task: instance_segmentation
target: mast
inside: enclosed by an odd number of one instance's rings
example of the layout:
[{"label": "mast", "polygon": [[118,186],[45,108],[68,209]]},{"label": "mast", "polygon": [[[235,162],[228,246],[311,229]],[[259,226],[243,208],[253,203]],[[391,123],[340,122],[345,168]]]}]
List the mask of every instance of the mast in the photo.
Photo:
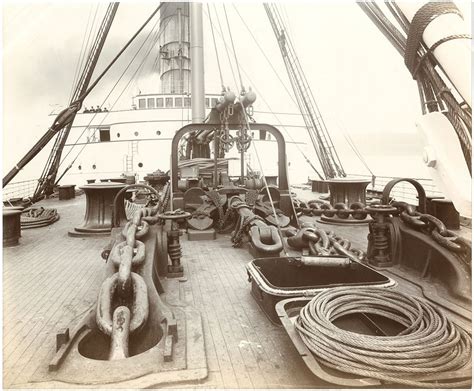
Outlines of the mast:
[{"label": "mast", "polygon": [[46,132],[27,153],[13,169],[11,169],[3,179],[3,188],[19,173],[19,171],[28,163],[44,148],[55,135],[58,135],[56,140],[34,194],[34,199],[39,199],[44,191],[50,195],[56,178],[60,162],[62,152],[76,114],[80,108],[83,100],[90,90],[89,84],[105,41],[115,16],[119,3],[110,3],[102,22],[80,78],[76,86],[74,94],[68,107],[58,114],[52,125]]},{"label": "mast", "polygon": [[202,9],[202,3],[190,2],[191,30],[191,59],[192,63],[191,76],[192,117],[192,123],[202,123],[205,118],[205,108],[204,104],[205,100],[204,83],[204,70],[203,47],[203,32]]},{"label": "mast", "polygon": [[264,3],[264,7],[271,25],[273,31],[277,39],[282,57],[301,113],[317,156],[326,179],[340,177],[347,177],[343,167],[311,90],[294,48],[285,29],[283,21],[276,6],[270,3]]}]

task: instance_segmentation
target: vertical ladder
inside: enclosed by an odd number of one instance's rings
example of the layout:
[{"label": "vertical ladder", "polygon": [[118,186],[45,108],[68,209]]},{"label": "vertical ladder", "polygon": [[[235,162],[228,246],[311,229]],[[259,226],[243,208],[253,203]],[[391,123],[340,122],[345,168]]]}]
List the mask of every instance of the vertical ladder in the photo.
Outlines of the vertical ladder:
[{"label": "vertical ladder", "polygon": [[129,152],[125,157],[125,172],[129,173],[133,173],[134,169],[134,158],[138,153],[138,141],[131,141],[129,144]]}]

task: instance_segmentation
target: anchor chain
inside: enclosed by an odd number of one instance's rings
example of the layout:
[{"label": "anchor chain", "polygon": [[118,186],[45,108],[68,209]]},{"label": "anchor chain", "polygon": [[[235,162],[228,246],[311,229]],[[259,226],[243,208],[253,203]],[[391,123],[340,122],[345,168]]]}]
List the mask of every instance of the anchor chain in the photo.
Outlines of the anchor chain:
[{"label": "anchor chain", "polygon": [[393,202],[391,205],[397,208],[403,222],[411,226],[415,229],[419,230],[432,237],[440,245],[453,252],[464,262],[470,266],[471,261],[470,257],[471,253],[472,243],[468,240],[447,229],[442,221],[431,215],[417,212],[413,206],[403,202]]},{"label": "anchor chain", "polygon": [[116,272],[104,281],[99,292],[96,315],[96,322],[99,329],[105,334],[111,338],[109,360],[123,359],[129,356],[128,341],[131,334],[139,332],[147,321],[149,313],[148,290],[145,280],[138,272],[145,260],[146,255],[144,242],[140,240],[145,237],[149,230],[149,225],[157,222],[155,215],[166,201],[166,191],[162,200],[156,207],[139,209],[135,211],[132,217],[126,224],[122,231],[123,240],[115,245],[108,258],[114,266]]},{"label": "anchor chain", "polygon": [[[233,108],[230,104],[220,115],[221,125],[221,129],[220,134],[218,137],[220,141],[220,147],[223,148],[224,152],[229,152],[232,147],[234,143],[234,136],[230,135],[229,128],[229,117],[233,115]],[[218,155],[221,156],[221,154]]]},{"label": "anchor chain", "polygon": [[332,217],[336,216],[341,219],[347,219],[352,216],[355,220],[364,220],[369,213],[365,208],[364,204],[360,202],[355,202],[350,205],[350,207],[343,203],[337,203],[333,206],[330,204],[317,200],[313,200],[306,202],[297,200],[294,204],[295,210],[298,217],[302,215],[311,216],[321,216]]},{"label": "anchor chain", "polygon": [[[443,222],[437,218],[431,215],[418,212],[414,206],[405,202],[395,201],[389,205],[398,209],[391,214],[398,215],[402,221],[413,228],[421,231],[430,236],[439,244],[445,248],[457,254],[460,259],[465,263],[470,264],[470,258],[472,243],[468,240],[447,229]],[[294,200],[294,206],[298,216],[304,215],[311,216],[321,216],[332,217],[336,216],[342,219],[346,219],[350,216],[357,220],[363,220],[369,215],[374,215],[373,210],[359,202],[352,203],[349,208],[344,203],[338,203],[333,206],[318,200],[314,200],[306,202],[298,200]],[[381,247],[386,246],[382,241],[382,235],[376,235]]]},{"label": "anchor chain", "polygon": [[362,261],[367,257],[364,251],[358,249],[352,248],[352,244],[349,240],[337,235],[332,231],[326,231],[320,228],[312,227],[305,227],[298,231],[294,230],[287,230],[288,244],[292,247],[301,249],[308,248],[311,254],[317,256],[342,255],[346,256],[351,259],[358,262]]},{"label": "anchor chain", "polygon": [[253,208],[257,201],[259,197],[259,194],[257,190],[249,190],[245,195],[245,202],[249,207]]},{"label": "anchor chain", "polygon": [[[223,203],[221,202],[221,198],[220,194],[216,191],[214,190],[210,190],[212,191],[207,191],[206,194],[209,199],[212,203],[217,209],[219,217],[218,223],[218,227],[222,227],[223,225],[225,215],[224,214],[223,207]],[[209,217],[211,217],[210,214]]]},{"label": "anchor chain", "polygon": [[236,212],[234,208],[228,207],[226,211],[222,220],[223,221],[219,221],[217,229],[217,232],[221,233],[226,229],[226,225],[228,221],[233,219],[236,215]]},{"label": "anchor chain", "polygon": [[242,218],[241,218],[238,230],[234,231],[233,235],[231,236],[231,240],[233,247],[240,247],[242,244],[243,237],[249,230],[252,223],[257,220],[264,222],[264,218],[263,220],[260,216],[254,215],[253,216],[249,216]]},{"label": "anchor chain", "polygon": [[247,127],[243,125],[239,131],[237,131],[236,144],[237,149],[239,153],[246,152],[249,148],[251,144],[252,138],[248,133],[247,131]]}]

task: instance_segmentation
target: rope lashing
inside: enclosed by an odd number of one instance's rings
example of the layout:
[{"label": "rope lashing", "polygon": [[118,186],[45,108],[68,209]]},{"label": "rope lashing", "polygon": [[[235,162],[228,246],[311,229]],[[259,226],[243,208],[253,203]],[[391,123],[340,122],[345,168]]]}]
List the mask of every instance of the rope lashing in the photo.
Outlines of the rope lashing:
[{"label": "rope lashing", "polygon": [[[316,296],[302,308],[294,326],[305,344],[324,365],[350,374],[378,379],[384,382],[412,387],[432,388],[449,387],[470,387],[470,371],[466,369],[471,357],[471,338],[469,334],[448,319],[442,312],[423,300],[384,288],[343,288],[325,290]],[[397,335],[391,336],[372,336],[344,330],[337,327],[333,322],[339,318],[356,313],[363,314],[371,314],[390,319],[404,326],[404,330]],[[460,376],[445,383],[433,379],[448,378],[450,373],[461,370]]]},{"label": "rope lashing", "polygon": [[414,16],[410,26],[407,38],[404,60],[407,67],[415,79],[415,70],[417,67],[417,54],[425,28],[436,18],[442,15],[451,13],[456,14],[462,17],[461,13],[455,4],[451,2],[428,2],[418,10]]},{"label": "rope lashing", "polygon": [[427,57],[428,58],[434,51],[434,50],[442,44],[449,41],[457,39],[471,39],[471,36],[467,34],[454,34],[456,35],[451,35],[443,38],[434,43],[420,58],[412,73],[412,77],[416,79],[418,72],[421,66]]}]

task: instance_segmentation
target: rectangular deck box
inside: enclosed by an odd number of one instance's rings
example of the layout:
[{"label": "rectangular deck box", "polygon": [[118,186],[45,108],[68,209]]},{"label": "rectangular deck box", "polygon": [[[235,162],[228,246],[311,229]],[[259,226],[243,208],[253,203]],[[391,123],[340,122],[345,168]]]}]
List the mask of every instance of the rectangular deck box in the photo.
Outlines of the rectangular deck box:
[{"label": "rectangular deck box", "polygon": [[[352,262],[350,267],[307,266],[298,264],[294,261],[299,257],[277,257],[275,258],[257,258],[247,264],[247,271],[251,287],[252,295],[272,322],[280,324],[279,318],[275,310],[275,304],[284,299],[304,296],[311,297],[325,289],[344,286],[388,286],[393,285],[393,281],[370,267],[357,262]],[[324,258],[345,259],[345,257],[333,256],[325,256]]]}]

